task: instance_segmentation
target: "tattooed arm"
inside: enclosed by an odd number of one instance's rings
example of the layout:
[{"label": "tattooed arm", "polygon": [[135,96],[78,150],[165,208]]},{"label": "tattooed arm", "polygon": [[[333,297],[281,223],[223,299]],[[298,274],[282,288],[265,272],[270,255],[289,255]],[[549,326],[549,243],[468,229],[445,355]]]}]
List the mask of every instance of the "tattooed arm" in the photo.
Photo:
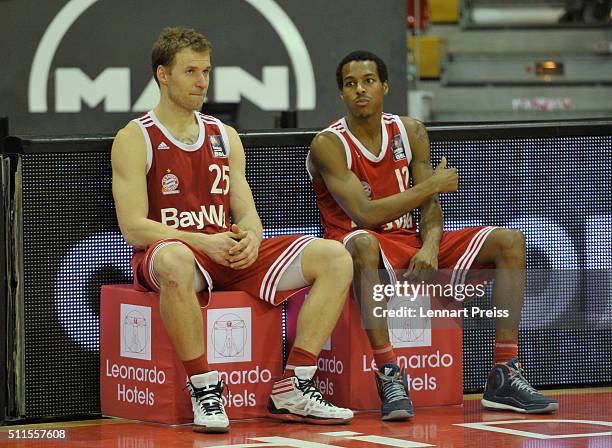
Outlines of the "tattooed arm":
[{"label": "tattooed arm", "polygon": [[[437,259],[440,240],[442,236],[443,216],[437,193],[428,198],[420,207],[420,235],[423,245],[418,254],[414,256],[410,263],[408,272],[418,276],[420,270],[437,269]],[[406,128],[413,156],[410,169],[414,185],[419,185],[428,180],[434,173],[430,160],[430,147],[429,140],[425,126],[419,121],[404,116],[402,120]],[[457,182],[457,177],[455,172],[455,182]]]}]

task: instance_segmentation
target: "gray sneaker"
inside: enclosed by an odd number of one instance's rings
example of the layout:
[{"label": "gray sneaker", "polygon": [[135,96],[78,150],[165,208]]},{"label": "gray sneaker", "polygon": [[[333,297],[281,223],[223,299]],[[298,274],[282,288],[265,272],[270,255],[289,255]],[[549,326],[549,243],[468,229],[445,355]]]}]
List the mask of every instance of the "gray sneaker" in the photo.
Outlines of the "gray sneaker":
[{"label": "gray sneaker", "polygon": [[382,420],[387,421],[399,421],[408,419],[414,415],[414,408],[408,394],[408,383],[405,369],[400,369],[397,364],[383,364],[375,375],[378,392],[382,403],[381,408]]},{"label": "gray sneaker", "polygon": [[509,410],[522,413],[547,413],[556,411],[558,408],[558,403],[554,400],[543,395],[534,389],[523,376],[523,370],[519,361],[515,358],[505,363],[496,364],[490,372],[488,376],[482,401],[483,408],[495,410]]}]

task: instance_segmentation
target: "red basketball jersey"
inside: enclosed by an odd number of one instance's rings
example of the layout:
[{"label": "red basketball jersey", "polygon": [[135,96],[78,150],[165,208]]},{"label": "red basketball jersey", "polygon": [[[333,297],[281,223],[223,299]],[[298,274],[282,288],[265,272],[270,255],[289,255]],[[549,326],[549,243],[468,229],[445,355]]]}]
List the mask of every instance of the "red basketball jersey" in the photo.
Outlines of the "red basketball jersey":
[{"label": "red basketball jersey", "polygon": [[147,160],[148,218],[180,230],[204,232],[208,234],[222,232],[229,229],[229,160],[230,146],[225,128],[221,121],[211,116],[195,112],[195,116],[199,127],[199,136],[194,144],[190,145],[177,141],[151,111],[133,121],[142,129],[147,147]]},{"label": "red basketball jersey", "polygon": [[[382,141],[381,150],[378,156],[374,156],[350,131],[344,118],[337,120],[321,132],[331,132],[338,136],[344,147],[348,168],[357,176],[369,198],[373,200],[378,199],[402,192],[410,188],[410,178],[409,167],[412,156],[406,130],[399,116],[383,113],[381,117]],[[311,178],[321,215],[321,220],[325,233],[325,237],[342,241],[343,236],[359,228],[341,208],[327,189],[324,181]],[[407,213],[395,220],[380,227],[376,232],[387,232],[399,229],[416,229],[411,213]]]},{"label": "red basketball jersey", "polygon": [[[176,140],[151,111],[135,120],[143,132],[147,146],[147,184],[149,203],[148,218],[178,229],[212,234],[229,230],[230,206],[229,185],[229,165],[230,143],[224,126],[218,119],[195,112],[195,116],[199,127],[198,140],[191,146]],[[257,262],[244,269],[236,270],[216,263],[204,252],[188,245],[194,255],[197,267],[205,278],[209,293],[213,288],[242,290],[278,306],[292,291],[277,291],[286,270],[294,260],[315,238],[307,235],[284,235],[261,241]],[[184,243],[176,239],[164,239],[151,244],[147,250],[135,250],[132,260],[135,287],[140,290],[159,291],[161,286],[154,268],[155,258],[161,250],[171,244]]]}]

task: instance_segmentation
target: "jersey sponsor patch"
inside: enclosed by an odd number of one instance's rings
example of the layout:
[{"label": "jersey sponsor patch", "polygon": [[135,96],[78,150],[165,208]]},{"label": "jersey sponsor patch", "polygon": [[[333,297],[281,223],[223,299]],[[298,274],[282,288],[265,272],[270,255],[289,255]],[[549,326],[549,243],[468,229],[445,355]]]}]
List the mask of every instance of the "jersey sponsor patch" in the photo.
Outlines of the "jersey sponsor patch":
[{"label": "jersey sponsor patch", "polygon": [[209,141],[213,156],[218,157],[227,158],[226,147],[225,149],[221,135],[209,135]]},{"label": "jersey sponsor patch", "polygon": [[169,172],[163,176],[161,182],[161,190],[162,194],[167,195],[180,193],[179,186],[179,180],[177,176],[170,172]]},{"label": "jersey sponsor patch", "polygon": [[157,147],[158,150],[165,150],[169,149],[169,147],[163,140]]},{"label": "jersey sponsor patch", "polygon": [[398,134],[393,136],[391,144],[393,155],[394,161],[405,160],[406,156],[402,142],[401,135]]}]

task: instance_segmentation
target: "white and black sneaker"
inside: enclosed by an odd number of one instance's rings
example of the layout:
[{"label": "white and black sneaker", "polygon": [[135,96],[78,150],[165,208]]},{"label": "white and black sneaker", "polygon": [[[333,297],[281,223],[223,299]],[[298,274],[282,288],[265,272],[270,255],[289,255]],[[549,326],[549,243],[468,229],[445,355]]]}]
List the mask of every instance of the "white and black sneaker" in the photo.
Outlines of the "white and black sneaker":
[{"label": "white and black sneaker", "polygon": [[320,392],[316,387],[313,380],[317,366],[299,366],[294,369],[295,375],[275,381],[268,405],[268,409],[271,417],[284,421],[327,425],[348,423],[355,416],[350,409],[337,407],[325,400]]},{"label": "white and black sneaker", "polygon": [[214,433],[226,433],[229,429],[229,421],[223,405],[222,396],[224,385],[220,380],[218,371],[212,371],[191,376],[188,383],[188,387],[192,396],[192,404],[194,416],[194,423],[193,430],[197,432]]}]

